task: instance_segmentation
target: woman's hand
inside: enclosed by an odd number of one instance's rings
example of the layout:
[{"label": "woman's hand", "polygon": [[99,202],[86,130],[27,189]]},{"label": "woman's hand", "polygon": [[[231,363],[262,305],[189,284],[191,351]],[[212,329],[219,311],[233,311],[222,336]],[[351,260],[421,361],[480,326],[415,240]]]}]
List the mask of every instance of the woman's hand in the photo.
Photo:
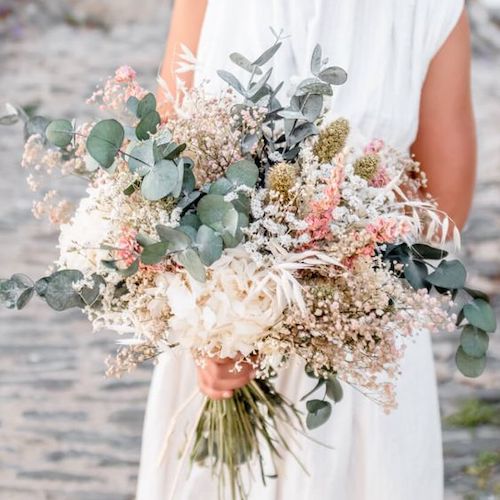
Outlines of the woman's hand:
[{"label": "woman's hand", "polygon": [[238,370],[234,367],[237,360],[230,358],[205,358],[203,367],[197,366],[198,381],[201,391],[208,397],[213,400],[217,400],[226,399],[232,397],[233,391],[247,385],[254,377],[254,368],[247,362],[242,363]]}]

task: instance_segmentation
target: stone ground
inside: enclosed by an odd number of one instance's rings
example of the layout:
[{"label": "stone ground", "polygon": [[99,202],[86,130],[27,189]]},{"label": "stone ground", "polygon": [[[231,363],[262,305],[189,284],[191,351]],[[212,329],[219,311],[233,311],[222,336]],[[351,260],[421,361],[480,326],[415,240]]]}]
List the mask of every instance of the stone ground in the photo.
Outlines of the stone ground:
[{"label": "stone ground", "polygon": [[[142,421],[150,375],[149,366],[120,381],[104,379],[103,360],[114,348],[111,334],[93,335],[80,313],[55,314],[35,300],[23,314],[0,310],[0,500],[132,500],[137,473]],[[135,18],[132,0],[116,2],[31,2],[23,0],[3,1],[0,5],[0,98],[26,106],[38,106],[40,113],[55,116],[85,116],[95,111],[82,105],[98,79],[108,75],[123,62],[136,68],[146,86],[152,87],[167,28],[168,6],[159,0],[142,0],[143,9]],[[465,380],[454,368],[453,353],[458,339],[455,334],[434,339],[443,418],[459,411],[464,402],[477,399],[482,401],[470,419],[462,410],[460,426],[443,423],[446,470],[446,499],[500,499],[500,419],[500,343],[497,335],[492,337],[491,356],[486,373],[474,382]],[[484,42],[484,34],[495,31],[495,24],[485,25],[478,9],[479,34],[474,63],[474,90],[479,136],[479,175],[472,217],[464,236],[463,255],[471,268],[471,283],[491,293],[495,304],[500,309],[500,88],[500,44]],[[1,176],[0,189],[0,275],[6,276],[16,269],[36,277],[43,274],[47,264],[56,257],[54,229],[32,219],[30,212],[32,198],[19,165],[22,141],[20,128],[0,129]],[[73,181],[67,191],[74,196],[82,192],[82,186]],[[64,10],[54,8],[55,4],[65,6]]]}]

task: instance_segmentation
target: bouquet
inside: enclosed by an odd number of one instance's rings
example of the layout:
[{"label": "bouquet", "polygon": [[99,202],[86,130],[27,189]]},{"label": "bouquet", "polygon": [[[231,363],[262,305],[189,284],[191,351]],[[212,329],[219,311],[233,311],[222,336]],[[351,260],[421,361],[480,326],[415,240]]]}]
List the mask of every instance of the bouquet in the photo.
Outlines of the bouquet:
[{"label": "bouquet", "polygon": [[[108,360],[107,375],[118,376],[171,348],[189,350],[200,365],[209,357],[236,358],[235,370],[250,362],[258,376],[226,401],[205,400],[184,455],[213,469],[223,490],[234,498],[247,496],[242,471],[254,461],[261,462],[265,446],[275,460],[283,450],[291,451],[291,434],[320,426],[329,419],[333,404],[342,400],[342,384],[351,384],[390,411],[397,403],[395,385],[406,343],[420,330],[453,332],[462,329],[455,362],[464,376],[477,377],[485,370],[488,335],[496,329],[495,316],[485,294],[466,286],[466,270],[458,260],[449,259],[442,245],[451,233],[458,245],[458,231],[430,197],[422,195],[426,177],[415,160],[378,139],[366,139],[343,118],[328,119],[326,106],[335,86],[344,84],[348,74],[324,58],[319,44],[311,56],[311,77],[300,82],[285,105],[280,90],[269,83],[273,67],[266,69],[283,42],[278,35],[274,44],[253,61],[235,52],[229,58],[250,76],[245,84],[227,70],[218,72],[229,88],[217,96],[210,95],[203,86],[182,92],[182,99],[175,99],[175,115],[162,122],[155,97],[138,84],[134,70],[124,66],[90,98],[115,117],[91,123],[27,116],[21,109],[10,106],[2,124],[24,120],[27,140],[22,165],[31,171],[27,181],[34,190],[54,172],[79,175],[88,181],[87,193],[71,216],[70,205],[51,188],[34,207],[35,215],[47,214],[60,228],[60,256],[49,274],[35,281],[20,273],[0,281],[0,303],[21,310],[35,294],[57,311],[75,307],[84,310],[95,329],[109,328],[120,335],[117,357]],[[305,396],[305,421],[298,401],[289,401],[273,387],[273,377],[293,359],[302,359],[306,376],[317,380],[313,391]]]}]

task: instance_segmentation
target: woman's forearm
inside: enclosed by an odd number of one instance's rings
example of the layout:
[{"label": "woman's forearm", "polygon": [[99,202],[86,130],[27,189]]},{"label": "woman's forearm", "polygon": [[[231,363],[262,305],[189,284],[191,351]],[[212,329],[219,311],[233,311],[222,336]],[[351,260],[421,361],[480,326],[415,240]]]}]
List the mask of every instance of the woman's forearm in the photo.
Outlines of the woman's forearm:
[{"label": "woman's forearm", "polygon": [[[193,54],[197,53],[198,45],[206,9],[207,0],[175,0],[172,15],[169,32],[166,43],[163,61],[161,67],[160,76],[166,84],[171,95],[175,96],[177,90],[176,75],[175,71],[178,56],[181,45],[185,45]],[[163,113],[168,112],[168,105],[164,93],[160,87],[157,92],[159,103]],[[180,76],[188,88],[192,86],[193,80],[193,72],[190,72],[181,74]]]},{"label": "woman's forearm", "polygon": [[470,78],[470,36],[467,18],[465,12],[454,30],[432,62],[422,92],[419,129],[417,138],[412,150],[428,177],[428,191],[438,203],[440,209],[447,213],[460,229],[465,224],[470,208],[474,189],[476,165],[476,151],[475,126],[471,99]]}]

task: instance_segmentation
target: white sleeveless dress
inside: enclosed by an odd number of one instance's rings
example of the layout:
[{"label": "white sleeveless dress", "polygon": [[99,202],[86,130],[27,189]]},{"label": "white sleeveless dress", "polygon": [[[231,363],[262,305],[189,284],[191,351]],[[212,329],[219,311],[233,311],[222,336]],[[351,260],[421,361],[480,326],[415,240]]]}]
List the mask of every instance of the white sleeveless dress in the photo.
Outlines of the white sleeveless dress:
[{"label": "white sleeveless dress", "polygon": [[[338,89],[332,103],[332,115],[346,117],[368,137],[379,137],[402,149],[408,149],[414,140],[418,127],[420,94],[429,63],[456,24],[463,9],[462,0],[209,0],[198,53],[201,66],[196,75],[197,82],[210,77],[214,92],[224,86],[215,74],[217,69],[228,68],[238,73],[227,57],[230,52],[237,51],[254,58],[274,41],[268,26],[291,36],[284,43],[274,62],[274,82],[308,76],[310,56],[315,44],[319,42],[332,63],[344,67],[350,75],[347,83]],[[278,479],[271,479],[264,488],[257,473],[249,498],[263,500],[441,500],[443,496],[443,477],[440,421],[437,392],[430,339],[427,334],[420,334],[407,350],[398,387],[399,408],[388,416],[376,405],[349,387],[344,387],[345,398],[335,406],[329,423],[310,433],[313,438],[334,448],[322,447],[306,439],[300,439],[300,457],[308,471],[307,476],[290,455],[281,462]],[[196,388],[195,367],[188,353],[167,353],[162,356],[153,376],[145,422],[137,500],[175,500],[217,499],[216,482],[207,470],[195,466],[190,473],[186,464],[179,466],[179,454],[201,405],[201,396],[196,397],[179,415],[174,415]],[[310,383],[299,366],[291,366],[280,375],[277,386],[295,402],[308,391]],[[164,461],[158,465],[161,448],[174,416],[175,424]]]}]

